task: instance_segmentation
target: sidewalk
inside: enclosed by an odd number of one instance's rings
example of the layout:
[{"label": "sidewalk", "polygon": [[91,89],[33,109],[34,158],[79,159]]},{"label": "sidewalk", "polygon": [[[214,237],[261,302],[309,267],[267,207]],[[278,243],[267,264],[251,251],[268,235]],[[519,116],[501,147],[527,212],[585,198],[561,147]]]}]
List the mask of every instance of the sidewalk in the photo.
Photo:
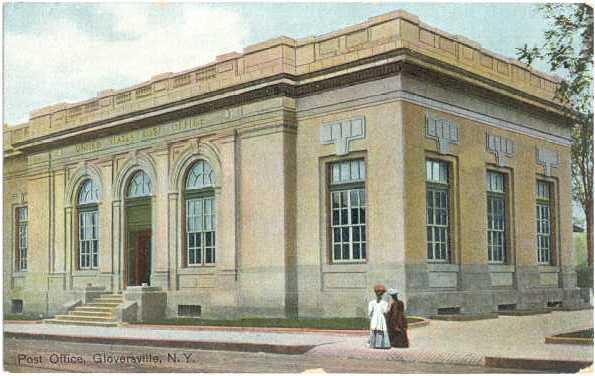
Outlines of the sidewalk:
[{"label": "sidewalk", "polygon": [[570,366],[582,367],[593,361],[593,346],[544,344],[545,336],[591,327],[593,318],[593,310],[569,312],[555,312],[533,316],[502,316],[496,319],[463,322],[443,321],[432,321],[430,325],[409,330],[411,347],[407,349],[375,350],[367,348],[365,333],[347,333],[343,334],[299,331],[249,330],[208,329],[177,327],[156,327],[139,325],[104,328],[85,326],[66,326],[46,324],[25,324],[5,323],[4,328],[5,336],[21,338],[41,338],[82,342],[191,348],[217,350],[278,353],[341,358],[357,358],[491,366],[536,369],[558,369]]},{"label": "sidewalk", "polygon": [[[546,369],[554,369],[565,362],[589,363],[593,361],[593,346],[575,345],[557,345],[545,344],[545,336],[591,327],[593,323],[593,310],[557,312],[532,316],[501,316],[496,319],[463,322],[447,321],[432,321],[430,325],[409,331],[411,347],[407,349],[373,350],[365,348],[366,338],[353,338],[337,343],[319,346],[311,350],[308,354],[320,356],[336,356],[392,360],[477,365],[518,368],[542,366]],[[535,364],[535,360],[542,364]]]}]

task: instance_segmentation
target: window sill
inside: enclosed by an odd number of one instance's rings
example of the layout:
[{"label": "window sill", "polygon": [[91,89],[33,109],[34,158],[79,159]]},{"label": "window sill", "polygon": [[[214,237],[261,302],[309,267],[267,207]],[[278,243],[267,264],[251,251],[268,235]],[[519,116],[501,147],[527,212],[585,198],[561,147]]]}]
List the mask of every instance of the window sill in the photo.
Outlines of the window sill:
[{"label": "window sill", "polygon": [[460,271],[460,267],[458,264],[454,264],[432,260],[427,260],[427,270],[431,272],[458,272]]},{"label": "window sill", "polygon": [[87,269],[83,270],[77,270],[72,273],[73,276],[94,276],[98,274],[99,273],[98,269]]},{"label": "window sill", "polygon": [[14,272],[13,271],[12,277],[17,278],[21,278],[26,276],[27,275],[27,271],[25,270],[20,270],[22,271]]},{"label": "window sill", "polygon": [[491,263],[493,264],[488,264],[488,272],[505,273],[510,273],[515,272],[515,265],[503,264]]},{"label": "window sill", "polygon": [[177,273],[180,275],[185,275],[208,274],[214,274],[216,269],[216,265],[214,264],[208,264],[210,265],[206,265],[186,266],[179,269],[178,269]]},{"label": "window sill", "polygon": [[323,272],[363,272],[367,271],[368,267],[367,266],[367,262],[345,262],[343,263],[325,263],[323,266]]},{"label": "window sill", "polygon": [[560,268],[557,266],[548,265],[544,264],[538,264],[538,268],[539,272],[544,273],[555,273],[560,272]]}]

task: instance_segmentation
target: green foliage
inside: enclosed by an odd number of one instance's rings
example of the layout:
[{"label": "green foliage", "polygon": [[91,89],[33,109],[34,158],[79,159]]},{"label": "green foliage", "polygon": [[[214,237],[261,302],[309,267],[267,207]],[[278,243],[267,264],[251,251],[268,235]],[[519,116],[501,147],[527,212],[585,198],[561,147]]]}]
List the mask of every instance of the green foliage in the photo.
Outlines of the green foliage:
[{"label": "green foliage", "polygon": [[584,233],[573,233],[573,239],[576,261],[576,266],[587,266],[587,255],[586,234]]},{"label": "green foliage", "polygon": [[20,320],[27,321],[36,320],[40,320],[40,317],[32,314],[19,314],[5,313],[4,316],[4,320]]},{"label": "green foliage", "polygon": [[[587,233],[592,235],[593,197],[593,84],[592,76],[593,62],[593,10],[589,5],[582,3],[573,4],[569,3],[549,4],[540,5],[539,9],[548,22],[548,29],[544,32],[545,42],[542,46],[529,47],[526,43],[522,48],[517,49],[519,59],[529,65],[538,60],[546,61],[549,65],[551,71],[563,75],[563,80],[556,94],[557,99],[567,106],[570,117],[574,119],[574,126],[572,130],[572,138],[573,142],[571,151],[572,165],[573,198],[580,203],[587,217]],[[588,251],[592,252],[592,237],[588,236]]]}]

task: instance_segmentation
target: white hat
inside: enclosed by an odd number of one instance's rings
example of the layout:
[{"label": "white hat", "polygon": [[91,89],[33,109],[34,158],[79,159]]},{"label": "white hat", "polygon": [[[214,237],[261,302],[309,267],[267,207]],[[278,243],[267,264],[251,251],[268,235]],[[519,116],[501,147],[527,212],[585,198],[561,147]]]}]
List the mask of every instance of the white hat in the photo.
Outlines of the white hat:
[{"label": "white hat", "polygon": [[389,288],[388,295],[393,296],[398,294],[397,290],[392,288],[390,290]]}]

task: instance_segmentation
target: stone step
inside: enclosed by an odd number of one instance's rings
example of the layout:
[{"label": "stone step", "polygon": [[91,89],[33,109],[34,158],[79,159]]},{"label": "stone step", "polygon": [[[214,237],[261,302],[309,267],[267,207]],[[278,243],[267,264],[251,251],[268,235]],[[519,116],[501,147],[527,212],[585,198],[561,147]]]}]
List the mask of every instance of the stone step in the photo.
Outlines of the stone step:
[{"label": "stone step", "polygon": [[123,299],[123,295],[121,294],[103,294],[99,297],[104,298],[112,298]]},{"label": "stone step", "polygon": [[73,320],[47,319],[43,323],[53,324],[68,325],[79,325],[92,326],[113,327],[118,326],[119,323],[115,321],[109,321],[101,322],[99,321]]},{"label": "stone step", "polygon": [[98,298],[94,300],[94,303],[113,303],[120,304],[124,301],[123,300],[122,298]]},{"label": "stone step", "polygon": [[101,317],[105,318],[106,319],[113,319],[113,316],[111,312],[95,311],[80,311],[75,309],[75,310],[70,312],[69,315],[80,316]]},{"label": "stone step", "polygon": [[110,321],[112,320],[105,318],[107,317],[99,316],[88,316],[69,314],[71,315],[58,315],[54,318],[58,320],[71,321],[90,321],[95,322]]},{"label": "stone step", "polygon": [[93,312],[108,313],[112,313],[115,309],[111,307],[97,307],[83,306],[79,306],[73,309],[75,310],[73,311],[82,312],[86,311]]},{"label": "stone step", "polygon": [[106,308],[113,309],[122,303],[90,303],[85,305],[87,307],[102,308]]}]

